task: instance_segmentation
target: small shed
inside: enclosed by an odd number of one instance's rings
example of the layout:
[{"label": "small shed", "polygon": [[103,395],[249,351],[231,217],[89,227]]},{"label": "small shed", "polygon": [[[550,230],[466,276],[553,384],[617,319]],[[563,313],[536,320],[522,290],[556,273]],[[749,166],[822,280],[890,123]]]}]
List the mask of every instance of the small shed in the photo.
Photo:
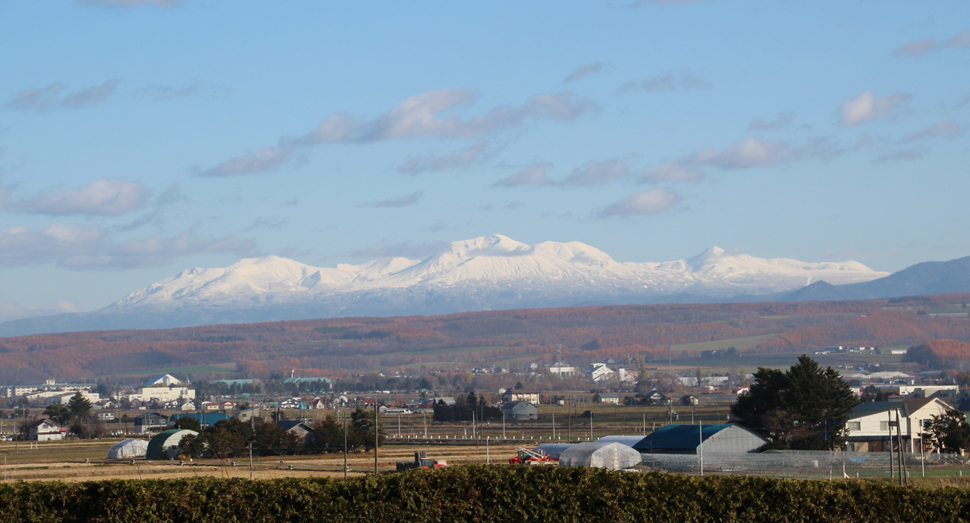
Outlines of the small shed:
[{"label": "small shed", "polygon": [[641,454],[632,448],[621,443],[597,441],[577,444],[559,454],[559,466],[578,466],[604,468],[611,470],[620,470],[629,469],[641,464],[642,460]]},{"label": "small shed", "polygon": [[292,421],[280,421],[276,423],[276,426],[296,435],[307,444],[311,443],[316,433],[311,426],[304,422],[291,420]]},{"label": "small shed", "polygon": [[704,454],[711,453],[738,454],[758,452],[768,442],[759,435],[746,428],[739,425],[729,423],[708,425],[690,424],[672,424],[658,429],[641,440],[633,447],[642,453],[697,454],[699,448]]},{"label": "small shed", "polygon": [[171,429],[162,432],[152,438],[148,443],[145,455],[146,459],[172,459],[178,455],[178,446],[182,439],[189,435],[196,436],[199,432],[185,429]]},{"label": "small shed", "polygon": [[148,442],[140,439],[126,439],[110,447],[107,455],[107,459],[124,459],[141,458],[145,457],[148,447]]},{"label": "small shed", "polygon": [[504,419],[511,420],[534,420],[538,418],[538,410],[536,406],[524,401],[514,401],[507,403],[501,407]]}]

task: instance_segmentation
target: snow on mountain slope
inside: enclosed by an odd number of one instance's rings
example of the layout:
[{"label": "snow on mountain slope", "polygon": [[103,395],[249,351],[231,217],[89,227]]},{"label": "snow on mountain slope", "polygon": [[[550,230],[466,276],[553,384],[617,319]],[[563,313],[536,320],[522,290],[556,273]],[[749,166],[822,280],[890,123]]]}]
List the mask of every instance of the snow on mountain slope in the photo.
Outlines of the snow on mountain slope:
[{"label": "snow on mountain slope", "polygon": [[116,311],[150,308],[171,309],[199,308],[232,309],[248,307],[288,306],[325,311],[351,310],[366,314],[369,307],[378,310],[452,311],[521,306],[546,306],[582,303],[648,302],[683,293],[720,299],[743,295],[757,295],[798,289],[819,280],[837,284],[868,281],[888,275],[854,262],[830,263],[809,263],[788,259],[762,259],[713,247],[690,259],[661,263],[619,263],[600,250],[578,242],[525,244],[497,234],[452,243],[448,250],[420,261],[398,258],[379,259],[359,265],[340,264],[335,268],[318,268],[275,256],[243,260],[227,268],[188,270],[131,294],[107,308]]}]

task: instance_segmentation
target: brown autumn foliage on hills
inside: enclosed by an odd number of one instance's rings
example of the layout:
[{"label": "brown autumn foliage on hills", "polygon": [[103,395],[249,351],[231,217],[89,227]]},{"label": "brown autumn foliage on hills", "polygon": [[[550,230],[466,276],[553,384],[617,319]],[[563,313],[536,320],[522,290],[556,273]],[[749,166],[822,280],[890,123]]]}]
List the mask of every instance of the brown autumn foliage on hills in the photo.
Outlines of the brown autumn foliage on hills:
[{"label": "brown autumn foliage on hills", "polygon": [[936,339],[910,348],[904,360],[913,362],[939,369],[948,369],[967,370],[970,365],[970,344],[950,339]]},{"label": "brown autumn foliage on hills", "polygon": [[[0,383],[35,381],[45,377],[66,380],[170,367],[235,363],[239,376],[256,377],[283,369],[300,369],[304,375],[398,367],[406,365],[451,366],[502,364],[519,358],[551,362],[556,356],[556,346],[561,344],[564,357],[574,365],[609,359],[624,361],[637,357],[647,361],[667,359],[667,346],[725,340],[724,349],[735,339],[765,336],[767,340],[739,351],[754,354],[802,353],[829,345],[919,345],[939,338],[970,342],[970,318],[933,315],[925,312],[948,307],[959,307],[970,300],[970,294],[940,296],[833,302],[646,305],[559,308],[474,312],[437,316],[341,318],[151,330],[98,331],[0,338]],[[962,352],[947,352],[941,360],[965,359]],[[700,356],[697,350],[681,350],[680,357]]]}]

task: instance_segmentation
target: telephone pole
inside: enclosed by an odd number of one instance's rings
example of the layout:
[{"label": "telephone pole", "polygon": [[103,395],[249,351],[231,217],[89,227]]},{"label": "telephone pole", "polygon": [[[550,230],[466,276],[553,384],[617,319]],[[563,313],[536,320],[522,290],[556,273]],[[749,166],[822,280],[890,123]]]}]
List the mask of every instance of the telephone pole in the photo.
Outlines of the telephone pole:
[{"label": "telephone pole", "polygon": [[378,403],[375,399],[374,405],[375,409],[374,437],[375,437],[374,444],[375,442],[374,451],[374,473],[377,474],[378,472],[378,453],[379,435],[378,430],[379,408]]}]

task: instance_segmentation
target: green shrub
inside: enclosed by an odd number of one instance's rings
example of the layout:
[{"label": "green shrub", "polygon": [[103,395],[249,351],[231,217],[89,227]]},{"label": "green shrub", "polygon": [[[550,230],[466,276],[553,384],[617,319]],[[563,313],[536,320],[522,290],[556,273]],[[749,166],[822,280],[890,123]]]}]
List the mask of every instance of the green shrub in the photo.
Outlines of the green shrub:
[{"label": "green shrub", "polygon": [[250,481],[239,479],[202,478],[181,480],[110,481],[81,483],[27,483],[0,487],[0,520],[23,522],[161,523],[172,522],[447,522],[511,522],[516,521],[561,522],[765,522],[964,521],[970,511],[970,490],[952,488],[920,489],[851,481],[842,482],[783,480],[738,476],[693,477],[661,474],[614,473],[598,469],[553,467],[464,466],[430,471],[418,470],[400,474],[371,476],[344,481],[321,478]]}]

